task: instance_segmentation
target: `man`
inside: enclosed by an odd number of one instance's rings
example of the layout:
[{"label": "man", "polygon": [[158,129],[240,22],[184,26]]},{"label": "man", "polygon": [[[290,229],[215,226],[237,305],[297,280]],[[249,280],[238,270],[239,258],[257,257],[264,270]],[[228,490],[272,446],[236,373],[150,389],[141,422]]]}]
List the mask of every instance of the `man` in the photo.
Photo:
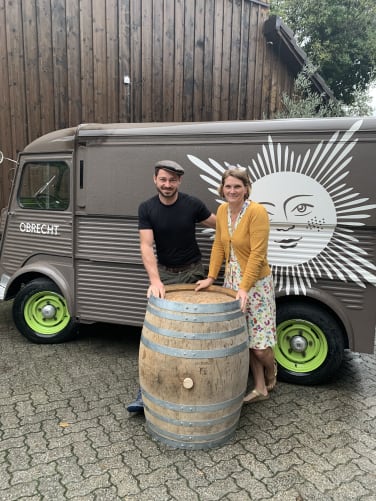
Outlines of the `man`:
[{"label": "man", "polygon": [[[163,160],[155,164],[154,183],[158,192],[155,196],[140,204],[138,213],[139,219],[139,226],[140,244],[142,259],[150,281],[147,296],[165,297],[165,284],[188,283],[193,283],[205,277],[205,272],[201,260],[201,253],[195,237],[196,224],[200,223],[214,229],[216,217],[198,198],[179,192],[181,178],[184,174],[184,168],[173,160]],[[127,407],[128,412],[143,412],[143,404],[140,388],[136,400]],[[153,247],[155,243],[156,255]]]}]

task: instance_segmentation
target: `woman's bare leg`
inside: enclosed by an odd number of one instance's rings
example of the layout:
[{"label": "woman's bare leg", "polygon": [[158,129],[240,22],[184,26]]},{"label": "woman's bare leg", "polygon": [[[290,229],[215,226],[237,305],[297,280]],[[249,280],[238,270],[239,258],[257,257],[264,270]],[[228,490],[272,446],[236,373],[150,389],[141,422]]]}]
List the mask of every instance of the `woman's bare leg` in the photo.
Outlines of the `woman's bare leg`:
[{"label": "woman's bare leg", "polygon": [[254,388],[244,399],[245,402],[250,402],[254,400],[262,400],[263,398],[268,396],[268,392],[266,380],[271,381],[274,376],[274,356],[272,348],[267,348],[262,350],[250,349],[250,366],[254,381]]}]

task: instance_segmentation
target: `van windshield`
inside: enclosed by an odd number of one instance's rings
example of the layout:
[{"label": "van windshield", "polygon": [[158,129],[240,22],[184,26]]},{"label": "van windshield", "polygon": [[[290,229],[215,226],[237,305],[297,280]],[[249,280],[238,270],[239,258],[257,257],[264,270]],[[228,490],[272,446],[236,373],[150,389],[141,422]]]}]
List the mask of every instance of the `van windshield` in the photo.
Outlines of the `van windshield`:
[{"label": "van windshield", "polygon": [[21,180],[18,192],[18,202],[21,207],[26,209],[49,210],[66,210],[69,205],[69,166],[63,161],[41,162],[30,162],[25,164],[23,168]]}]

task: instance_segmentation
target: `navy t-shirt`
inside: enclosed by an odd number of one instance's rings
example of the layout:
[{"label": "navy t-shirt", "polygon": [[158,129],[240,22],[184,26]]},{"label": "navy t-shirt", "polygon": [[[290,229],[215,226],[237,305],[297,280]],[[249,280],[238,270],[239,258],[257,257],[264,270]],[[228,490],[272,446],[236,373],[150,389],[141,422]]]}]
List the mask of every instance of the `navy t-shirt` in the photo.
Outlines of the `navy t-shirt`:
[{"label": "navy t-shirt", "polygon": [[196,262],[202,257],[195,236],[195,228],[196,224],[205,220],[210,217],[211,213],[204,203],[197,198],[184,193],[179,192],[178,197],[175,203],[171,205],[166,205],[161,202],[158,195],[140,204],[138,212],[139,222],[138,226],[140,230],[147,229],[153,230],[158,262],[163,265],[170,267],[187,265]]}]

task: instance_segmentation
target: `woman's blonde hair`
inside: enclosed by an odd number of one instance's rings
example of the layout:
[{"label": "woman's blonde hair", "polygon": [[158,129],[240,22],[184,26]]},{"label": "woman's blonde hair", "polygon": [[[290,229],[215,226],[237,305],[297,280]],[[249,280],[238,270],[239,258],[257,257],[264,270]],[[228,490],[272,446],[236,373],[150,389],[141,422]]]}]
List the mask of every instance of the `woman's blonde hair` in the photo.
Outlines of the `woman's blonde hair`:
[{"label": "woman's blonde hair", "polygon": [[221,183],[218,189],[218,193],[222,198],[224,197],[223,193],[223,189],[226,179],[231,176],[241,181],[247,189],[247,192],[244,197],[245,201],[250,196],[251,190],[252,185],[247,173],[246,169],[242,168],[234,167],[230,166],[222,175]]}]

